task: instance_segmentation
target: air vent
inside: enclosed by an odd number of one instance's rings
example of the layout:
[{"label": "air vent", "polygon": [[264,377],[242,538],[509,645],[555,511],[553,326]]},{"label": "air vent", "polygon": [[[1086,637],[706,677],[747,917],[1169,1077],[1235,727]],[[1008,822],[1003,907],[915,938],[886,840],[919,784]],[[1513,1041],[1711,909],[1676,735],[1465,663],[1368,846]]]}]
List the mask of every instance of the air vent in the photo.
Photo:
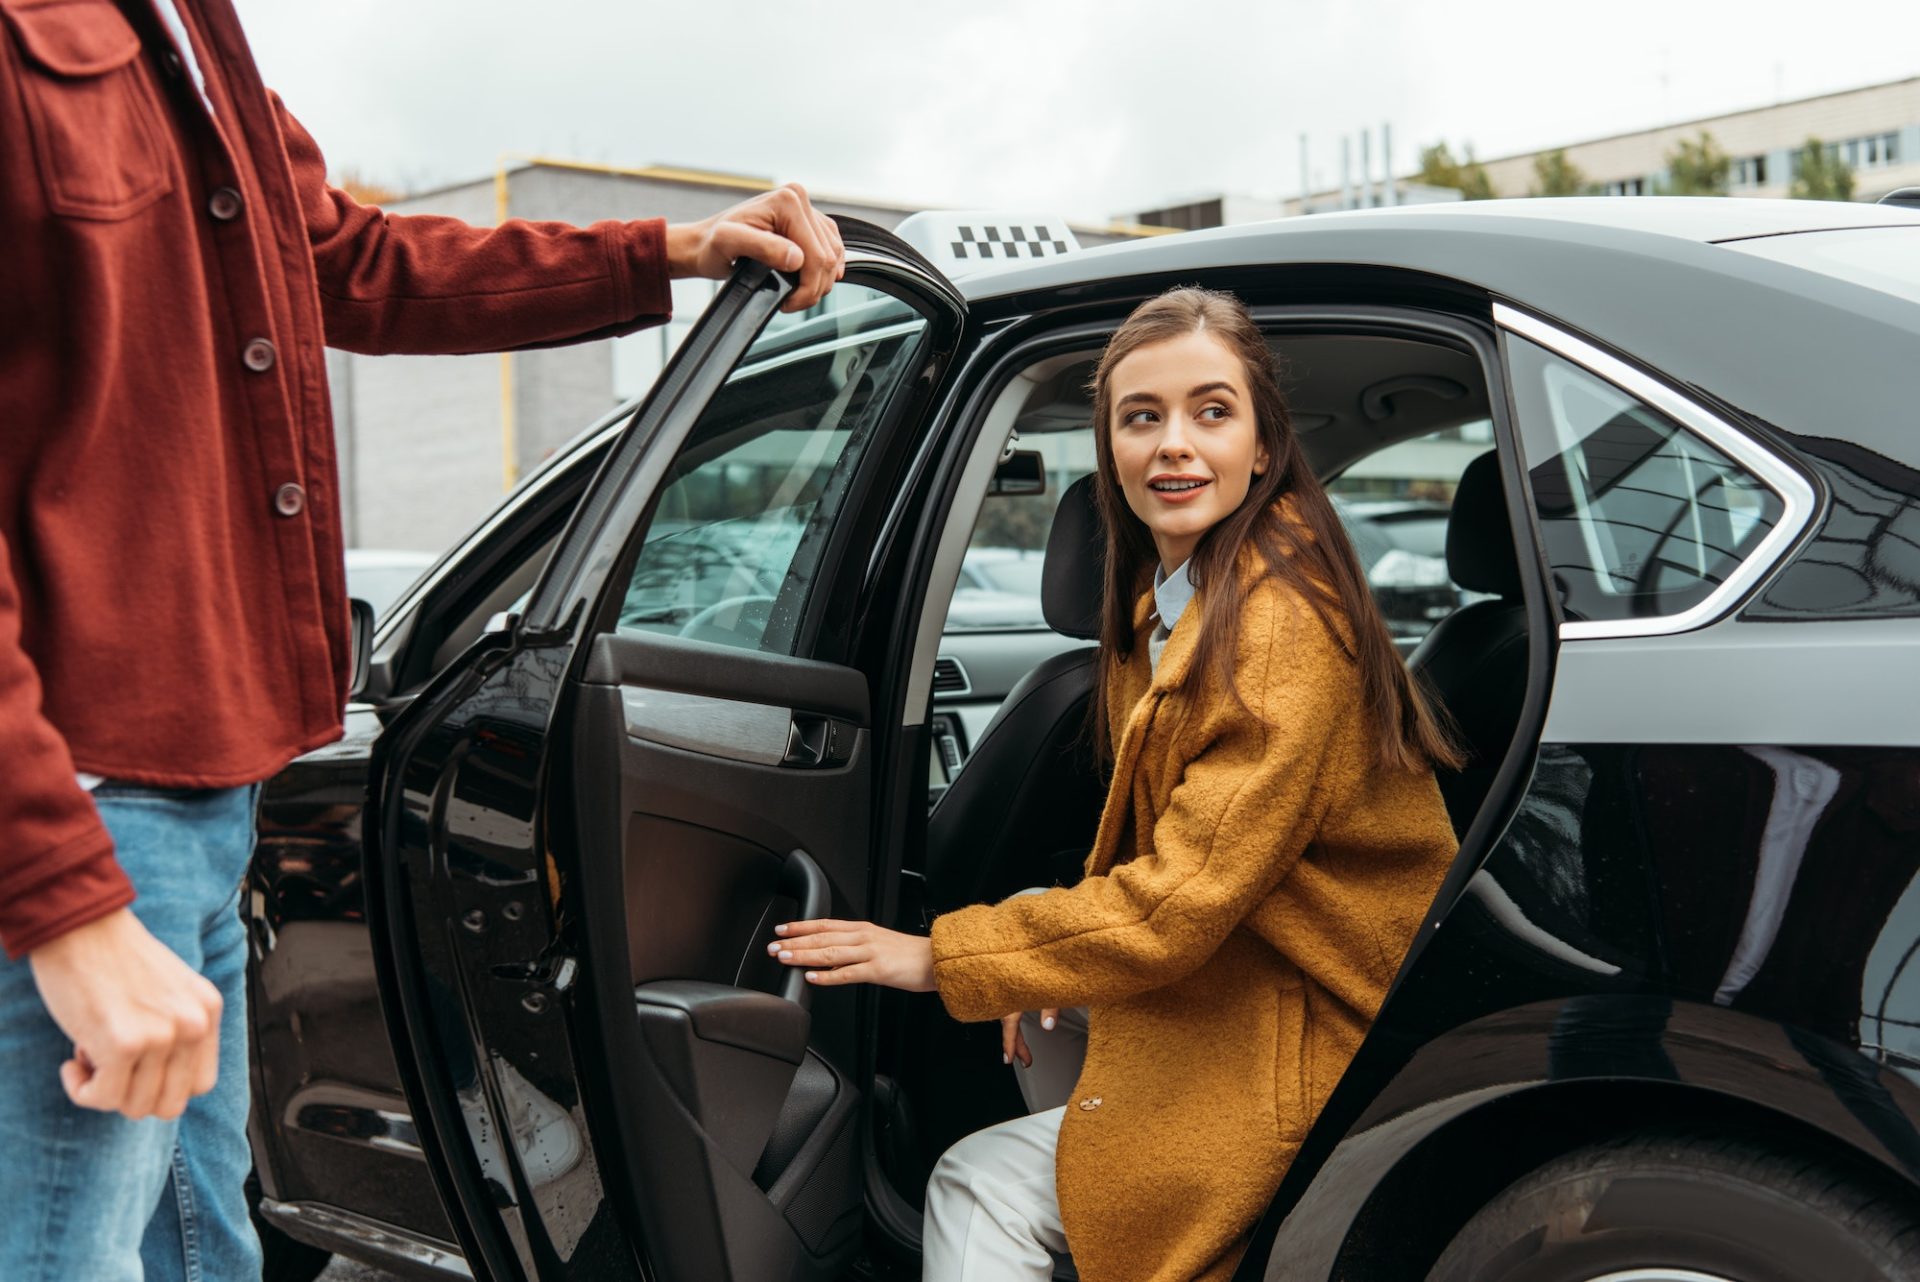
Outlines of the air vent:
[{"label": "air vent", "polygon": [[966,694],[971,688],[966,672],[957,660],[948,656],[939,656],[936,660],[933,681],[933,693],[943,695]]}]

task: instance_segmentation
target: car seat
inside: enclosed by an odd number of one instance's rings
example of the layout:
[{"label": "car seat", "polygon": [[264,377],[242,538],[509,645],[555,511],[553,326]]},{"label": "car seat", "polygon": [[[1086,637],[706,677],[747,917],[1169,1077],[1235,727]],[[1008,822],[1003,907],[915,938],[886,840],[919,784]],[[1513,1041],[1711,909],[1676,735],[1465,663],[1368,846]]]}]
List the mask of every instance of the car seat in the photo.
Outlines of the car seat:
[{"label": "car seat", "polygon": [[[1025,887],[1076,882],[1098,820],[1105,791],[1092,742],[1088,703],[1097,677],[1097,646],[1087,645],[1051,657],[1027,673],[1006,697],[953,783],[929,817],[925,871],[928,907],[936,912],[980,902],[992,902]],[[1096,641],[1099,633],[1104,547],[1089,476],[1072,483],[1061,496],[1042,566],[1042,607],[1047,626],[1066,636]]]},{"label": "car seat", "polygon": [[1457,725],[1467,764],[1457,773],[1441,771],[1439,782],[1456,835],[1463,834],[1484,800],[1516,730],[1526,693],[1528,628],[1511,528],[1496,452],[1490,450],[1469,463],[1456,490],[1444,547],[1449,574],[1458,586],[1494,597],[1466,605],[1439,622],[1410,656],[1409,667],[1424,678]]}]

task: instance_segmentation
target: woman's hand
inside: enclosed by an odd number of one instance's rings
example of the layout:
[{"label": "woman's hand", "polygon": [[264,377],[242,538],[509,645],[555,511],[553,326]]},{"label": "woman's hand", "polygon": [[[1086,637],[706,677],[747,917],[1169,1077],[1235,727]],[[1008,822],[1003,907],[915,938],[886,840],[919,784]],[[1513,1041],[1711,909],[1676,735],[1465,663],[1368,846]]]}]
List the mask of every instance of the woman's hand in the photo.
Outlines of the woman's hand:
[{"label": "woman's hand", "polygon": [[[1031,1068],[1033,1060],[1032,1052],[1025,1042],[1020,1026],[1024,1017],[1023,1012],[1015,1012],[1001,1017],[1003,1050],[1003,1063],[1011,1063],[1017,1058],[1023,1067]],[[1051,1031],[1056,1023],[1058,1008],[1045,1008],[1040,1011],[1040,1022],[1043,1030]]]},{"label": "woman's hand", "polygon": [[868,922],[819,919],[774,926],[775,933],[782,937],[767,948],[784,965],[809,968],[804,976],[808,983],[824,986],[866,982],[909,991],[935,990],[931,942],[928,938],[885,929]]}]

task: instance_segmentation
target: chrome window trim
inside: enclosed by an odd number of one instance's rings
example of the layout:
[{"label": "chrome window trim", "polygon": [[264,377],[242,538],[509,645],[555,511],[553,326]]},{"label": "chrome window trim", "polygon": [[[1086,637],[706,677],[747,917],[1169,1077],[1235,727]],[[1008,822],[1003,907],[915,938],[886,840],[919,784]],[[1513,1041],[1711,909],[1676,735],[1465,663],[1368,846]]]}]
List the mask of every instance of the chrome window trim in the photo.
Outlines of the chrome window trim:
[{"label": "chrome window trim", "polygon": [[1670,635],[1699,628],[1728,614],[1777,565],[1783,553],[1804,533],[1817,507],[1817,495],[1808,480],[1774,454],[1680,392],[1587,342],[1509,304],[1494,302],[1493,311],[1497,326],[1548,350],[1638,399],[1713,445],[1760,480],[1780,498],[1784,509],[1774,528],[1713,592],[1689,609],[1676,614],[1626,620],[1560,622],[1559,637],[1566,640]]}]

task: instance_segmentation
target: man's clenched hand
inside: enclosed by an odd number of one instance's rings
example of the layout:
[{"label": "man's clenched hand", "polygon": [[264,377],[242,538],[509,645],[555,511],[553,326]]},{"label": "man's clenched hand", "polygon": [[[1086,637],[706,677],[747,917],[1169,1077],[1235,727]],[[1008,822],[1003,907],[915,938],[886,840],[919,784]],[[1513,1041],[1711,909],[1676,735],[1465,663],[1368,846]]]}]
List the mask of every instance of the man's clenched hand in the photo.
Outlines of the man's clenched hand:
[{"label": "man's clenched hand", "polygon": [[178,1118],[191,1097],[211,1090],[217,1078],[221,998],[217,989],[153,936],[129,909],[123,909],[72,930],[32,950],[29,959],[40,994],[54,1021],[74,1043],[74,1055],[58,1070],[67,1094],[77,1106],[134,1117]]},{"label": "man's clenched hand", "polygon": [[666,240],[670,275],[675,278],[698,277],[725,279],[737,259],[750,258],[782,271],[799,273],[799,284],[781,308],[787,312],[801,311],[822,299],[845,271],[846,255],[839,233],[831,219],[814,208],[800,184],[790,183],[697,222],[669,225]]}]

